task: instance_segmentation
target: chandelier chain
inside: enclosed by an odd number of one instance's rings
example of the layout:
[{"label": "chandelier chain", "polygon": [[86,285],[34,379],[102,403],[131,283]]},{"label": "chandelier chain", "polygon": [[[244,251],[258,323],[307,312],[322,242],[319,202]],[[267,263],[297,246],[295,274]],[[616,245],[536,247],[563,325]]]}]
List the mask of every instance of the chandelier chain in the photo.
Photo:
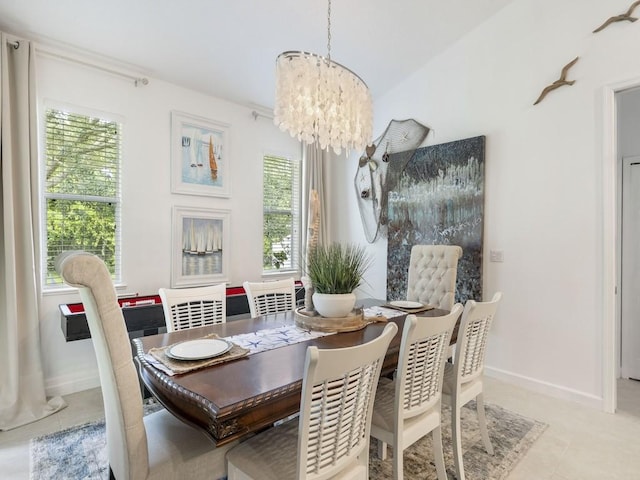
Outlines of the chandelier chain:
[{"label": "chandelier chain", "polygon": [[327,58],[330,62],[331,60],[331,0],[328,0],[328,7],[327,26],[328,24],[327,31],[327,39],[328,37],[327,49],[328,53],[327,54]]}]

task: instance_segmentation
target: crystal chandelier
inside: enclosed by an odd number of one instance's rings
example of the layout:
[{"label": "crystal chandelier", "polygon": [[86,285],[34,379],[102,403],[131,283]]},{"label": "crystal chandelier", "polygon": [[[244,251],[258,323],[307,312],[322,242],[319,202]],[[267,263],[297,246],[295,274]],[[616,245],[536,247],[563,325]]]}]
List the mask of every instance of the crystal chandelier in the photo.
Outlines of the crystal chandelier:
[{"label": "crystal chandelier", "polygon": [[330,28],[331,0],[328,1],[328,52],[326,58],[312,53],[297,51],[287,51],[280,54],[276,61],[276,95],[274,113],[274,122],[280,129],[309,144],[317,142],[323,150],[332,147],[336,154],[340,154],[342,150],[363,150],[371,142],[373,117],[371,95],[365,82],[355,73],[338,63],[331,60],[331,37]]}]

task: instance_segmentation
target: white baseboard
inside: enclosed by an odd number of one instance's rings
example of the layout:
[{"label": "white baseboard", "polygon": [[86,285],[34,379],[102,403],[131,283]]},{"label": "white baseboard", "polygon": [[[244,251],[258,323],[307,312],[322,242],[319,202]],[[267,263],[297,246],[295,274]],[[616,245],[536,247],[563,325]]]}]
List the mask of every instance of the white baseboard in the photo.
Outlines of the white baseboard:
[{"label": "white baseboard", "polygon": [[562,386],[549,383],[533,378],[486,366],[484,371],[487,376],[501,380],[535,392],[547,395],[552,397],[575,402],[585,406],[604,411],[604,402],[603,398],[590,394]]},{"label": "white baseboard", "polygon": [[75,373],[72,375],[67,375],[46,379],[45,384],[45,389],[47,397],[68,395],[73,393],[98,387],[100,386],[99,374],[97,368],[79,373]]}]

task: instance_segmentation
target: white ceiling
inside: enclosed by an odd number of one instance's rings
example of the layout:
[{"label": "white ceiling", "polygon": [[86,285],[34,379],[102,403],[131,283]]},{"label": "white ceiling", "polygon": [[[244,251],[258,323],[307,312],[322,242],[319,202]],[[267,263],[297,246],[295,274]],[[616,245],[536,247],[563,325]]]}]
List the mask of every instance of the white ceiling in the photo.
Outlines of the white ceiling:
[{"label": "white ceiling", "polygon": [[[273,106],[275,83],[274,78],[275,60],[278,54],[287,50],[302,50],[327,55],[327,0],[0,0],[0,30],[56,46],[68,46],[134,66],[146,75],[247,105]],[[512,0],[337,0],[332,3],[331,22],[331,58],[352,69],[367,82],[375,98],[383,94],[430,59],[506,5]]]}]

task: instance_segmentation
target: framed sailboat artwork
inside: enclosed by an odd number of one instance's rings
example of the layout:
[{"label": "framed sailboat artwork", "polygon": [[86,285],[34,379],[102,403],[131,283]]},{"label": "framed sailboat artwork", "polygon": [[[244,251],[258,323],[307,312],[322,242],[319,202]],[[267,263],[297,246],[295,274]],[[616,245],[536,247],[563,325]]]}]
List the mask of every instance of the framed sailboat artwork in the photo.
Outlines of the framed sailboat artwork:
[{"label": "framed sailboat artwork", "polygon": [[231,187],[229,152],[229,124],[187,114],[182,112],[172,111],[171,116],[171,186],[172,193],[226,197],[230,197]]},{"label": "framed sailboat artwork", "polygon": [[229,263],[230,235],[229,218],[231,213],[227,210],[218,210],[203,208],[174,206],[172,222],[173,226],[172,245],[171,288],[175,288],[187,286],[199,286],[228,281]]}]

